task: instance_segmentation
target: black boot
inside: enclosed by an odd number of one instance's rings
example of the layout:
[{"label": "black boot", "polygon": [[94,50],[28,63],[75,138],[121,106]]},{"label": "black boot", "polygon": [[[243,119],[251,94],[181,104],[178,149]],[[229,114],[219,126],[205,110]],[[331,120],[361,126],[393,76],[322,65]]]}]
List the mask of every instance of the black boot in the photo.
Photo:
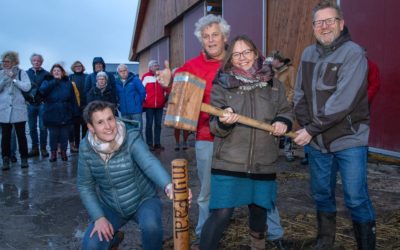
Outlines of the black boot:
[{"label": "black boot", "polygon": [[335,240],[336,224],[336,212],[327,212],[317,211],[318,232],[316,244],[313,247],[313,249],[328,250],[333,249]]},{"label": "black boot", "polygon": [[39,150],[38,146],[33,146],[31,150],[30,152],[29,150],[28,157],[34,157],[39,156]]},{"label": "black boot", "polygon": [[44,146],[41,146],[40,152],[43,158],[44,157],[48,157],[49,155],[49,154],[46,148],[46,145],[42,145]]},{"label": "black boot", "polygon": [[4,171],[10,170],[10,158],[6,156],[3,156],[3,160],[2,158],[3,162],[2,169]]},{"label": "black boot", "polygon": [[353,226],[354,232],[358,247],[359,250],[374,250],[376,245],[376,226],[375,221],[368,222],[364,223],[360,223],[353,221]]},{"label": "black boot", "polygon": [[55,162],[57,159],[57,151],[51,151],[51,155],[49,161],[51,162]]}]

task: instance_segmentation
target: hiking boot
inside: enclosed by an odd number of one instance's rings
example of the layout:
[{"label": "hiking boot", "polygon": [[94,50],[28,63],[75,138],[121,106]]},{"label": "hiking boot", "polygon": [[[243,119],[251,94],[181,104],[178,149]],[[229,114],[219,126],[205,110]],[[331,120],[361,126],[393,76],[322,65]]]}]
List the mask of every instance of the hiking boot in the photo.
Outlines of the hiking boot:
[{"label": "hiking boot", "polygon": [[39,156],[39,151],[38,146],[33,146],[30,152],[28,152],[28,157],[34,157]]},{"label": "hiking boot", "polygon": [[3,160],[2,170],[5,171],[10,169],[10,158],[6,156],[5,157],[4,155]]},{"label": "hiking boot", "polygon": [[51,155],[49,161],[51,162],[55,162],[57,159],[57,151],[51,151]]},{"label": "hiking boot", "polygon": [[27,158],[21,158],[21,168],[28,168],[29,167],[28,160]]},{"label": "hiking boot", "polygon": [[180,149],[180,144],[178,143],[176,143],[174,150],[177,151],[181,150]]},{"label": "hiking boot", "polygon": [[48,157],[49,155],[48,151],[46,150],[46,146],[43,147],[42,146],[40,152],[42,156],[43,157]]}]

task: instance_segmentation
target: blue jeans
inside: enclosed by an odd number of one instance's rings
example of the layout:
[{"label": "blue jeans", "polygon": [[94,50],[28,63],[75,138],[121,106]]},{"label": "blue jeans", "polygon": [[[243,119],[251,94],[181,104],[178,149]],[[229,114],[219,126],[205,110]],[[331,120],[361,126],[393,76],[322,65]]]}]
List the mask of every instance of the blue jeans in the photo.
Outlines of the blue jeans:
[{"label": "blue jeans", "polygon": [[[38,146],[40,142],[40,146],[44,148],[47,144],[47,128],[44,126],[43,121],[44,108],[44,104],[39,104],[41,105],[28,105],[28,117],[29,129],[32,143],[32,147],[37,146]],[[37,128],[38,121],[39,119],[40,140],[38,138],[38,133]]]},{"label": "blue jeans", "polygon": [[[160,141],[161,129],[161,125],[163,112],[163,108],[146,108],[146,131],[145,129],[146,137],[146,142],[149,146],[156,145],[161,145]],[[154,123],[154,138],[153,135],[153,121]]]},{"label": "blue jeans", "polygon": [[200,235],[204,224],[209,216],[209,200],[210,192],[211,170],[213,150],[213,142],[209,141],[196,141],[195,145],[198,176],[200,183],[201,187],[200,188],[200,192],[198,196],[197,201],[199,208],[198,222],[195,231],[197,239],[200,239]]},{"label": "blue jeans", "polygon": [[341,177],[346,207],[350,210],[352,219],[359,223],[371,222],[375,220],[375,212],[368,194],[367,175],[367,156],[368,150],[366,146],[356,147],[330,153],[323,153],[308,145],[306,151],[309,153],[309,160],[311,180],[311,191],[318,211],[329,212],[336,212],[335,189],[336,185],[337,171],[339,171]]},{"label": "blue jeans", "polygon": [[283,238],[284,231],[280,223],[280,218],[278,210],[276,206],[275,207],[267,211],[267,217],[266,221],[267,227],[267,240],[269,240],[271,241]]},{"label": "blue jeans", "polygon": [[59,126],[50,126],[49,128],[49,132],[50,136],[49,137],[50,147],[51,151],[57,151],[57,146],[58,142],[60,144],[60,148],[63,152],[67,150],[69,134],[70,129],[71,125],[61,125]]},{"label": "blue jeans", "polygon": [[136,114],[132,114],[122,115],[122,119],[123,118],[131,120],[138,121],[139,123],[139,127],[141,132],[142,131],[143,121],[142,117],[142,113],[138,113]]},{"label": "blue jeans", "polygon": [[[132,219],[138,224],[141,232],[141,235],[143,250],[158,250],[162,249],[163,230],[161,217],[162,211],[162,205],[160,200],[158,197],[154,197],[143,202],[138,209],[136,213],[131,216],[131,218],[124,218],[120,216],[112,210],[104,206],[102,208],[105,216],[112,225],[115,233],[123,226]],[[108,243],[106,240],[100,241],[96,232],[90,239],[90,234],[94,227],[94,222],[92,222],[87,229],[84,236],[82,244],[82,249],[87,250],[99,250],[103,249],[105,250],[110,248],[114,242],[115,238]]]}]

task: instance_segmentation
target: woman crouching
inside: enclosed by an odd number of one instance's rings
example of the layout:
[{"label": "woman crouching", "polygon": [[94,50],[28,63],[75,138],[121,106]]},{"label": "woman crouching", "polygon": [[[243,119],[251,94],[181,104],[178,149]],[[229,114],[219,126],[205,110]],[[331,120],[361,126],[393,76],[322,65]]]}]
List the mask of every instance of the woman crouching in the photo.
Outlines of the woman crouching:
[{"label": "woman crouching", "polygon": [[116,120],[114,105],[108,102],[100,101],[93,101],[87,105],[83,112],[83,116],[88,126],[87,136],[82,141],[79,148],[79,154],[77,184],[81,199],[91,218],[92,222],[86,231],[83,241],[82,249],[109,249],[118,245],[122,239],[121,234],[118,230],[130,220],[134,220],[140,227],[143,249],[162,249],[163,230],[161,217],[162,209],[161,201],[156,194],[155,186],[162,188],[168,196],[172,199],[171,179],[158,159],[151,153],[141,137],[140,129],[137,124],[130,121]]}]

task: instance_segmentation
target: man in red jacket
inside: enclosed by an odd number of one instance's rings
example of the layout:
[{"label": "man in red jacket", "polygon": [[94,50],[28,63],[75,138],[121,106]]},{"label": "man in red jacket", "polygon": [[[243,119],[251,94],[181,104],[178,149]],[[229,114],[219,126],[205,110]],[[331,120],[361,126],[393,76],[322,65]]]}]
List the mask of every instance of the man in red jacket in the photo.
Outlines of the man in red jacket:
[{"label": "man in red jacket", "polygon": [[[203,48],[198,56],[193,58],[185,63],[181,68],[177,69],[176,73],[181,72],[188,72],[206,81],[206,86],[203,98],[203,103],[210,103],[210,98],[212,86],[212,81],[221,65],[225,54],[225,46],[229,37],[230,27],[226,21],[220,16],[210,14],[199,19],[195,25],[195,35],[199,40]],[[209,213],[209,202],[210,182],[213,147],[213,136],[210,131],[209,124],[209,114],[200,111],[196,135],[196,145],[195,143],[197,168],[201,186],[197,201],[199,206],[199,216],[197,226],[195,230],[196,236],[196,240],[192,245],[192,249],[198,249],[201,231],[204,223],[208,217]],[[164,70],[157,72],[161,83],[168,85],[171,80],[171,72],[167,61]]]},{"label": "man in red jacket", "polygon": [[[166,100],[164,87],[160,85],[156,78],[156,71],[158,71],[160,67],[158,62],[155,60],[151,60],[148,64],[149,71],[143,75],[141,79],[146,91],[146,96],[144,101],[143,106],[146,112],[146,127],[145,132],[146,138],[146,142],[151,150],[161,150],[165,149],[161,146],[160,138],[161,132],[161,125],[164,105]],[[153,131],[153,123],[154,125],[154,134]]]}]

